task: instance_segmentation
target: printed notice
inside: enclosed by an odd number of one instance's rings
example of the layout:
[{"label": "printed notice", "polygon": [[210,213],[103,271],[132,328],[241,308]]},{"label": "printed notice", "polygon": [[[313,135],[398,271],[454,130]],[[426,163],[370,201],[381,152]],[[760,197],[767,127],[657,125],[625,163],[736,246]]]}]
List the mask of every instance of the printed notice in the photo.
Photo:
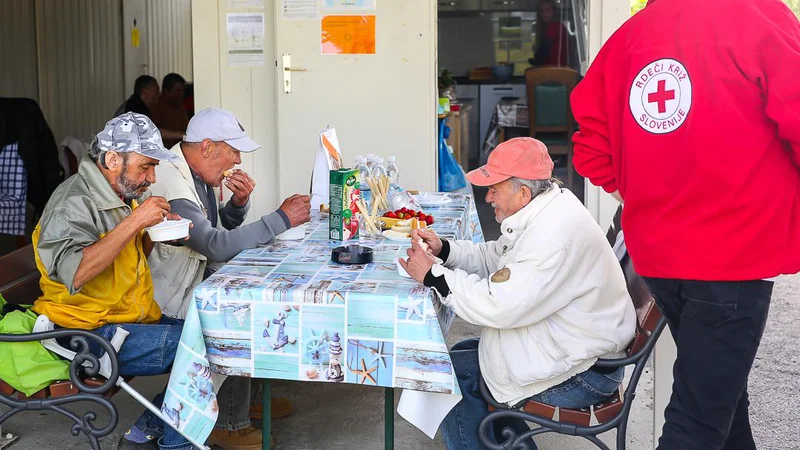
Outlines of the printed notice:
[{"label": "printed notice", "polygon": [[323,9],[338,10],[353,10],[357,9],[362,10],[375,10],[375,6],[376,0],[324,0],[323,5]]},{"label": "printed notice", "polygon": [[227,18],[228,48],[228,66],[261,66],[265,65],[264,44],[264,13],[228,13]]},{"label": "printed notice", "polygon": [[321,46],[322,54],[334,55],[343,54],[376,54],[376,30],[375,21],[376,15],[329,15],[322,18],[321,25]]},{"label": "printed notice", "polygon": [[315,20],[319,18],[319,11],[318,0],[282,0],[282,16],[283,20]]},{"label": "printed notice", "polygon": [[236,9],[259,8],[264,8],[264,0],[228,0],[229,9]]}]

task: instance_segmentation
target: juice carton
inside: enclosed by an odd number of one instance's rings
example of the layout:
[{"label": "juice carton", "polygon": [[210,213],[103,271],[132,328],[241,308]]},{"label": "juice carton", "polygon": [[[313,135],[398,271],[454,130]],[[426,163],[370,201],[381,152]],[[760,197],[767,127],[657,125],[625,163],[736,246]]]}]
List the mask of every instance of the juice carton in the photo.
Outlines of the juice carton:
[{"label": "juice carton", "polygon": [[329,189],[330,204],[329,225],[329,238],[333,240],[345,240],[358,238],[360,213],[356,202],[360,196],[358,177],[360,172],[356,169],[343,168],[336,170],[330,170]]}]

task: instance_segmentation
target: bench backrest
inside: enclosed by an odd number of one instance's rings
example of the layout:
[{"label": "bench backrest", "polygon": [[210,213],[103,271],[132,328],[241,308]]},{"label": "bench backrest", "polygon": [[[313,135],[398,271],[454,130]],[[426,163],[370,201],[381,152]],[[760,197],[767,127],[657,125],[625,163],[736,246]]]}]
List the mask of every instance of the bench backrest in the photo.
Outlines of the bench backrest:
[{"label": "bench backrest", "polygon": [[622,262],[622,267],[626,280],[628,292],[633,302],[636,311],[637,321],[636,333],[631,343],[628,347],[627,352],[628,356],[635,354],[644,346],[655,329],[661,317],[661,313],[655,302],[655,300],[645,282],[643,278],[636,273],[630,258],[627,254],[627,252]]},{"label": "bench backrest", "polygon": [[635,354],[645,345],[658,324],[661,314],[653,296],[642,277],[636,273],[631,258],[624,246],[624,234],[621,229],[621,223],[622,205],[617,210],[608,231],[607,236],[619,259],[626,282],[628,292],[632,300],[637,316],[636,332],[634,338],[626,350],[628,356]]},{"label": "bench backrest", "polygon": [[1,257],[0,258],[0,292],[9,304],[31,304],[42,295],[39,284],[40,274],[35,264],[34,253],[32,245],[29,245]]}]

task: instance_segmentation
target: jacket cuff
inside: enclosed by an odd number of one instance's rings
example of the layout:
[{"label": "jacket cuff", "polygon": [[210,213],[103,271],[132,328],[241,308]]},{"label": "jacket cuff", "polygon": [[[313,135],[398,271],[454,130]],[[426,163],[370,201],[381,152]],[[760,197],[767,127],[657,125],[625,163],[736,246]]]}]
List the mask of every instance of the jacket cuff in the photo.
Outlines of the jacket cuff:
[{"label": "jacket cuff", "polygon": [[619,190],[617,182],[614,180],[602,185],[602,187],[606,192],[610,194],[614,192]]},{"label": "jacket cuff", "polygon": [[439,254],[439,255],[436,256],[444,262],[442,263],[446,263],[450,254],[450,245],[448,241],[443,239],[442,240],[442,248]]},{"label": "jacket cuff", "polygon": [[290,220],[287,215],[283,210],[279,209],[275,211],[281,218],[282,218],[287,230],[288,229],[291,228],[291,224]]},{"label": "jacket cuff", "polygon": [[285,219],[281,216],[280,212],[275,212],[270,214],[269,214],[262,217],[262,220],[271,231],[274,236],[276,236],[284,232],[289,228],[286,224]]},{"label": "jacket cuff", "polygon": [[425,276],[423,283],[426,287],[428,287],[436,289],[442,297],[446,297],[450,295],[450,290],[444,275],[436,276],[433,275],[432,270],[429,270]]}]

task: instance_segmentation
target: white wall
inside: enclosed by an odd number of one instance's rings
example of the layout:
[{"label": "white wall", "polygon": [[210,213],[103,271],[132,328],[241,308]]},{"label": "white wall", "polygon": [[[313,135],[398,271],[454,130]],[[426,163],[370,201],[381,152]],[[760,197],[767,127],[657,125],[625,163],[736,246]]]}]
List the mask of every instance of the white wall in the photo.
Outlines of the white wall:
[{"label": "white wall", "polygon": [[[598,53],[603,44],[630,16],[630,0],[587,0],[589,11],[589,59],[590,63]],[[604,230],[608,228],[619,204],[616,200],[600,188],[591,184],[587,178],[585,197],[585,204],[593,216]]]},{"label": "white wall", "polygon": [[[167,73],[180,73],[188,82],[193,80],[193,62],[191,16],[191,0],[123,0],[123,46],[125,58],[125,91],[128,96],[133,92],[134,81],[138,76],[146,74],[155,77],[160,84]],[[140,36],[140,46],[136,48],[132,46],[131,33],[135,17]]]},{"label": "white wall", "polygon": [[[331,115],[312,133],[302,133],[314,146],[316,135],[326,123],[336,126],[348,165],[354,155],[372,152],[387,156],[395,153],[401,161],[404,181],[418,190],[435,188],[436,119],[435,114],[436,91],[435,80],[435,7],[427,0],[400,3],[387,0],[379,0],[377,8],[377,31],[378,47],[381,57],[391,56],[396,59],[377,74],[369,72],[369,79],[351,89],[349,80],[328,80],[329,93],[297,107],[308,112],[305,123],[316,123],[320,118],[314,102],[340,102],[342,111],[353,105],[344,104],[348,93],[368,95],[369,109],[362,109],[359,119],[352,114]],[[251,155],[243,155],[243,169],[253,175],[257,182],[249,221],[278,207],[280,199],[289,193],[307,191],[311,179],[293,169],[302,166],[310,175],[313,159],[306,147],[284,148],[278,158],[276,95],[285,95],[276,82],[276,54],[274,2],[265,1],[266,8],[229,10],[227,0],[193,0],[192,8],[195,96],[196,109],[219,106],[235,113],[249,133],[263,147]],[[265,67],[228,67],[226,13],[248,11],[265,13],[265,56],[267,63]],[[313,53],[319,58],[319,26],[317,21],[316,31],[309,31],[309,44],[302,46],[309,56]],[[341,70],[345,61],[359,58],[326,56],[335,76],[349,74]],[[413,48],[423,49],[410,57],[398,53],[410,33],[414,34]],[[403,71],[391,69],[398,65],[414,64],[414,71],[404,67]],[[414,161],[424,161],[424,165],[415,171]],[[321,73],[310,70],[297,78]],[[299,58],[296,63],[300,67],[306,67]],[[283,133],[295,132],[290,126]],[[295,89],[302,89],[302,83],[297,83]],[[366,119],[363,111],[372,111]]]},{"label": "white wall", "polygon": [[[127,96],[133,92],[133,88],[136,78],[144,74],[148,74],[148,51],[149,33],[147,29],[147,5],[146,0],[122,0],[122,37],[121,41],[123,52],[124,91]],[[134,47],[132,37],[135,22],[139,35],[139,47]]]},{"label": "white wall", "polygon": [[227,67],[226,42],[227,38],[226,17],[227,12],[263,12],[265,16],[265,59],[270,62],[275,60],[274,29],[274,15],[270,0],[265,1],[267,8],[250,10],[245,9],[229,10],[227,0],[192,0],[193,57],[193,68],[195,91],[195,110],[211,107],[218,107],[232,111],[239,118],[249,135],[263,147],[251,154],[243,154],[241,168],[253,176],[257,183],[248,220],[254,220],[278,207],[278,163],[276,147],[276,84],[274,67],[271,62],[262,67]]}]

